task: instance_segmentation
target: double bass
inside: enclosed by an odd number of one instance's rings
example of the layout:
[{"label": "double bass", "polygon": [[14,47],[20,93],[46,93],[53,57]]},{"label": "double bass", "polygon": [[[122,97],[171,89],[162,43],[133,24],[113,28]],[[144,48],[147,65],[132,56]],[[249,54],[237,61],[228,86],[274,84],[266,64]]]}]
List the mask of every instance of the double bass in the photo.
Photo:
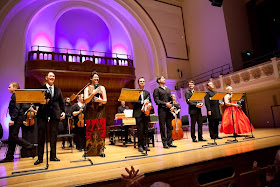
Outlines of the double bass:
[{"label": "double bass", "polygon": [[182,139],[184,135],[183,136],[183,131],[181,127],[182,125],[182,124],[181,120],[177,118],[177,110],[175,109],[174,108],[173,112],[171,112],[175,118],[175,119],[172,120],[172,125],[173,129],[172,132],[172,136],[173,140],[177,140]]}]

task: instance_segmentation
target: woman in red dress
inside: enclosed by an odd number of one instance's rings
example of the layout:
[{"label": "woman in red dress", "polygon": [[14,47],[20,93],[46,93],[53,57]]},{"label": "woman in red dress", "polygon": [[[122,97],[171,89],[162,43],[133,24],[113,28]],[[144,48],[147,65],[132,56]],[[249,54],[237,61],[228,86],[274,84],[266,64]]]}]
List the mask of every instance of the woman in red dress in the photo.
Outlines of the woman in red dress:
[{"label": "woman in red dress", "polygon": [[[240,106],[235,102],[231,102],[230,98],[231,98],[233,90],[231,86],[228,86],[226,89],[228,93],[224,98],[224,103],[226,107],[223,114],[222,121],[221,125],[220,132],[227,134],[243,134],[251,132],[251,124],[248,118],[242,110]],[[234,120],[234,124],[235,130],[234,132],[233,124],[233,120]],[[232,121],[232,114],[233,112],[233,119]],[[253,126],[252,125],[252,130],[254,130]]]}]

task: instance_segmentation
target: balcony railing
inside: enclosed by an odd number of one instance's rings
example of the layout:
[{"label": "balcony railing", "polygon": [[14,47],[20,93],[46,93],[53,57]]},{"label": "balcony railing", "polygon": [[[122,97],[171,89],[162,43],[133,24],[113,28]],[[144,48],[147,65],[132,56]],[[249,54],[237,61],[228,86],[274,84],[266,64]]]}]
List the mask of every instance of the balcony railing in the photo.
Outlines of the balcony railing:
[{"label": "balcony railing", "polygon": [[181,88],[184,88],[188,87],[188,82],[191,80],[193,80],[196,84],[207,81],[208,80],[211,78],[216,78],[220,76],[221,75],[229,74],[229,73],[233,72],[232,66],[229,64],[225,64],[225,65],[215,68],[209,71],[203,73],[199,75],[192,77],[189,78],[183,81],[177,82],[176,85],[175,89],[178,90]]},{"label": "balcony railing", "polygon": [[133,62],[134,61],[130,59],[130,55],[125,54],[111,53],[94,51],[80,50],[75,49],[59,48],[43,46],[33,46],[32,45],[31,50],[28,54],[28,61],[37,60],[63,61],[69,62],[73,62],[82,63],[86,61],[91,61],[95,64],[115,65],[120,66],[127,66],[134,67]]}]

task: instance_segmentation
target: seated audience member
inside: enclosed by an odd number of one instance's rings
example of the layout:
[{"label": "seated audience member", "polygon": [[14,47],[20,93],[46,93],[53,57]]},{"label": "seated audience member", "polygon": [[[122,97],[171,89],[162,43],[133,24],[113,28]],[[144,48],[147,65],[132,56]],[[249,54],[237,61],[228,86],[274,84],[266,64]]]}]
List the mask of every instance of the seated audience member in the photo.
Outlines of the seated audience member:
[{"label": "seated audience member", "polygon": [[258,175],[258,186],[262,187],[264,186],[275,187],[279,187],[280,185],[280,150],[278,150],[275,157],[274,164],[275,165],[268,165],[267,167],[260,169],[262,168],[259,168],[256,161],[254,161],[253,166],[253,168]]},{"label": "seated audience member", "polygon": [[118,113],[124,113],[125,108],[126,109],[130,109],[129,108],[128,106],[125,106],[125,101],[121,101],[121,106],[118,107]]}]

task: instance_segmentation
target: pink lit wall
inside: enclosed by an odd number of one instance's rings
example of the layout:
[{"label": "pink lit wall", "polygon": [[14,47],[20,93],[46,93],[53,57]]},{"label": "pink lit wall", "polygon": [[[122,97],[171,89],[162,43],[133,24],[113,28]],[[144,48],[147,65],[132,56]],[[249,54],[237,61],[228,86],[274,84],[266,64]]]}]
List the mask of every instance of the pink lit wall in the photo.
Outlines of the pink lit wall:
[{"label": "pink lit wall", "polygon": [[[110,33],[106,24],[100,17],[93,13],[86,10],[78,9],[73,9],[63,14],[58,20],[56,24],[55,33],[55,46],[61,48],[66,48],[84,50],[93,51],[108,52],[110,53],[112,51],[111,46],[111,42]],[[85,51],[84,54],[88,54]],[[63,51],[60,50],[60,52],[65,52]]]}]

